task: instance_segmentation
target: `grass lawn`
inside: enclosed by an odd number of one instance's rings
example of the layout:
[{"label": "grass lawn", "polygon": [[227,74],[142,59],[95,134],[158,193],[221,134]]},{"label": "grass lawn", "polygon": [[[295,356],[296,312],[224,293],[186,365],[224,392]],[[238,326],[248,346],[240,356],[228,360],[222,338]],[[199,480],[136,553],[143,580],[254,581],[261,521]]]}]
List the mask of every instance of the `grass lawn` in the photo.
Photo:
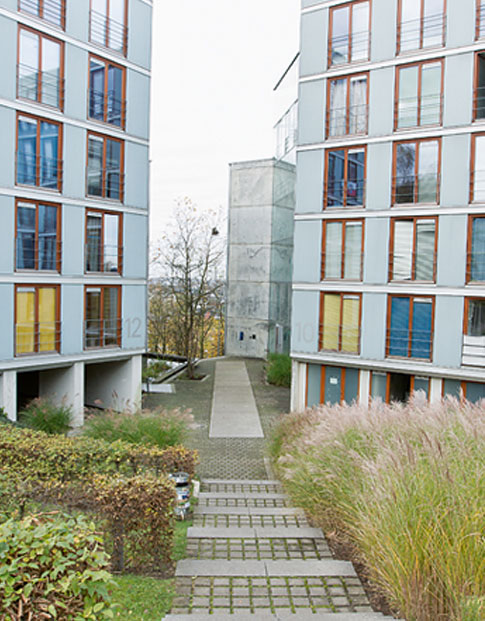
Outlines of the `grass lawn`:
[{"label": "grass lawn", "polygon": [[[175,592],[173,579],[159,579],[150,577],[133,575],[123,575],[114,577],[119,587],[113,595],[113,603],[119,606],[118,610],[115,614],[116,619],[126,619],[134,621],[158,621],[169,612]],[[173,559],[177,561],[185,556],[186,539],[187,528],[192,525],[190,521],[176,523]]]}]

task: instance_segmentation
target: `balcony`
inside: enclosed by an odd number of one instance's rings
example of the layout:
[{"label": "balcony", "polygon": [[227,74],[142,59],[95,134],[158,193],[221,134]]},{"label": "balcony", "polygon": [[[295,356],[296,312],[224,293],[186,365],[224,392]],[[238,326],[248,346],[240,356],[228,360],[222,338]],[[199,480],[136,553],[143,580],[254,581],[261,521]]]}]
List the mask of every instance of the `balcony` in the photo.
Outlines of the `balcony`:
[{"label": "balcony", "polygon": [[351,209],[364,207],[365,202],[366,182],[365,180],[340,179],[342,180],[333,180],[329,181],[324,184],[324,204],[325,208],[342,208]]},{"label": "balcony", "polygon": [[62,185],[63,167],[63,161],[42,155],[24,152],[16,152],[16,179],[18,185],[36,186],[41,188],[59,191]]},{"label": "balcony", "polygon": [[[395,105],[395,125],[396,129],[402,129],[413,128],[432,125],[441,125],[442,121],[443,103],[443,95],[424,95],[420,97],[406,98],[400,99]],[[484,117],[485,115],[485,107],[484,109]]]},{"label": "balcony", "polygon": [[103,198],[112,200],[122,202],[124,194],[125,175],[121,173],[119,168],[104,168],[92,171],[88,167],[87,180],[87,196],[93,198]]},{"label": "balcony", "polygon": [[90,30],[90,41],[112,50],[121,54],[126,54],[127,44],[127,36],[128,30],[125,25],[111,18],[104,14],[91,9],[90,14],[89,26]]},{"label": "balcony", "polygon": [[439,200],[440,174],[436,173],[423,173],[416,175],[406,175],[395,177],[393,180],[394,195],[393,200],[393,204],[437,204]]},{"label": "balcony", "polygon": [[17,323],[15,327],[15,348],[16,356],[23,356],[37,354],[45,354],[59,352],[61,343],[61,321],[53,321],[51,322],[39,322]]},{"label": "balcony", "polygon": [[466,280],[467,283],[475,283],[483,285],[485,281],[485,252],[472,251],[467,253],[467,257]]},{"label": "balcony", "polygon": [[121,346],[122,328],[122,323],[121,318],[113,319],[87,319],[84,323],[84,349],[112,348]]},{"label": "balcony", "polygon": [[326,129],[326,134],[328,138],[336,138],[351,135],[363,135],[367,134],[368,128],[368,103],[363,104],[357,104],[349,107],[335,108],[331,108],[327,116]]},{"label": "balcony", "polygon": [[[430,252],[394,252],[391,258],[390,282],[397,283],[407,283],[411,282],[426,283],[434,283],[436,278],[437,253],[434,249],[435,242],[433,237],[433,250]],[[396,244],[396,238],[393,243]]]},{"label": "balcony", "polygon": [[360,354],[361,329],[346,325],[340,324],[331,324],[325,323],[320,329],[319,338],[320,346],[318,351],[325,352],[330,352],[355,355]]},{"label": "balcony", "polygon": [[469,366],[485,368],[485,336],[472,336],[464,335],[463,339],[462,362],[462,366]]},{"label": "balcony", "polygon": [[444,12],[435,14],[416,19],[398,23],[398,28],[397,32],[398,38],[398,53],[417,50],[430,47],[443,47],[446,33],[446,16]]},{"label": "balcony", "polygon": [[25,234],[23,237],[17,237],[15,241],[15,262],[16,270],[60,272],[62,251],[62,243],[51,237],[40,238],[36,241],[32,235],[29,239]]},{"label": "balcony", "polygon": [[[353,282],[361,282],[363,278],[363,262],[364,254],[360,249],[361,242],[359,242],[359,251],[355,252],[348,248],[345,248],[345,252],[324,252],[323,256],[321,280],[328,282],[344,281]],[[358,235],[362,235],[361,230]]]},{"label": "balcony", "polygon": [[59,77],[57,69],[55,73],[38,71],[37,68],[31,67],[27,65],[18,63],[17,66],[17,94],[18,98],[25,99],[43,104],[54,108],[63,109],[65,88],[65,81]]},{"label": "balcony", "polygon": [[482,0],[478,8],[477,13],[477,38],[479,39],[485,37],[485,2]]},{"label": "balcony", "polygon": [[111,274],[116,273],[121,273],[123,257],[123,249],[117,245],[106,245],[100,246],[89,243],[85,245],[85,252],[86,262],[85,269],[86,273],[106,273]]},{"label": "balcony", "polygon": [[66,13],[64,0],[44,0],[44,2],[40,2],[39,0],[19,0],[19,10],[26,13],[36,16],[64,29]]},{"label": "balcony", "polygon": [[351,63],[362,62],[369,60],[369,55],[371,40],[371,33],[368,30],[355,33],[347,34],[332,38],[330,45],[330,67],[332,68]]},{"label": "balcony", "polygon": [[126,109],[127,107],[126,100],[122,100],[116,97],[114,91],[109,91],[106,93],[102,91],[97,91],[91,88],[89,95],[89,118],[110,124],[121,128],[125,128],[126,116]]},{"label": "balcony", "polygon": [[426,361],[430,361],[432,348],[433,336],[429,331],[413,329],[411,336],[409,329],[388,329],[386,332],[386,357],[408,358]]}]

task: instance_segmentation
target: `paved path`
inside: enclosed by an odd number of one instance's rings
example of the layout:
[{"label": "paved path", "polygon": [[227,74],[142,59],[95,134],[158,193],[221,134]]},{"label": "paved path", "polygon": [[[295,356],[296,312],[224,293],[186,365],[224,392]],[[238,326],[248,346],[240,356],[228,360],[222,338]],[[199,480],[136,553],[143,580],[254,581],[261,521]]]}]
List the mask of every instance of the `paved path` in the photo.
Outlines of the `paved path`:
[{"label": "paved path", "polygon": [[241,361],[217,361],[216,366],[209,438],[263,438],[264,436],[256,404],[245,363]]}]

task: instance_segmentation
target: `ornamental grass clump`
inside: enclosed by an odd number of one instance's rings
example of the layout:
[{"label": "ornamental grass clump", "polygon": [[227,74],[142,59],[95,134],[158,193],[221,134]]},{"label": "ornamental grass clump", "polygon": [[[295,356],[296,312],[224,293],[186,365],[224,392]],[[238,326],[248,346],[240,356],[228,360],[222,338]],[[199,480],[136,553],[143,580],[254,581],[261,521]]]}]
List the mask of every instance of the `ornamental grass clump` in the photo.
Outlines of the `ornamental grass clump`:
[{"label": "ornamental grass clump", "polygon": [[285,354],[272,353],[268,355],[268,360],[266,374],[268,383],[278,386],[287,387],[291,387],[291,357]]},{"label": "ornamental grass clump", "polygon": [[48,399],[40,398],[36,398],[29,403],[19,414],[19,419],[22,425],[35,430],[44,432],[52,435],[59,434],[66,434],[71,427],[72,413],[71,409],[66,405],[56,405]]},{"label": "ornamental grass clump", "polygon": [[328,535],[345,542],[356,560],[362,562],[370,579],[400,616],[413,621],[473,621],[481,615],[485,588],[485,410],[480,406],[450,398],[440,403],[429,404],[417,395],[407,405],[372,403],[369,409],[359,406],[325,406],[283,418],[273,438],[272,449],[277,468],[294,500],[305,508],[322,526]]}]

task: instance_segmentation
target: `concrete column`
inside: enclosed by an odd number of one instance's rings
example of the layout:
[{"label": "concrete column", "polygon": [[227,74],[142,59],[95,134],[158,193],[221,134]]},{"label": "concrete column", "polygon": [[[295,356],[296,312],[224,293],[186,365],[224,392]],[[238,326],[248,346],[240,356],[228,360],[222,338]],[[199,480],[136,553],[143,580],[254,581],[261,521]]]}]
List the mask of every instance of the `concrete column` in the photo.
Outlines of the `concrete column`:
[{"label": "concrete column", "polygon": [[290,401],[291,411],[301,412],[305,410],[307,386],[307,364],[293,361],[292,366],[292,376],[293,378],[291,390],[291,396]]},{"label": "concrete column", "polygon": [[431,378],[430,383],[430,393],[429,397],[430,403],[434,403],[440,401],[442,397],[443,386],[441,378]]},{"label": "concrete column", "polygon": [[361,369],[360,371],[359,394],[359,404],[367,406],[369,405],[370,389],[371,373],[370,371]]},{"label": "concrete column", "polygon": [[17,371],[4,371],[0,376],[0,407],[2,407],[10,420],[15,421],[17,420]]},{"label": "concrete column", "polygon": [[54,403],[58,405],[65,405],[71,408],[72,412],[72,426],[79,427],[84,424],[84,362],[78,362],[69,367],[42,371],[39,373],[39,396],[48,398]]}]

